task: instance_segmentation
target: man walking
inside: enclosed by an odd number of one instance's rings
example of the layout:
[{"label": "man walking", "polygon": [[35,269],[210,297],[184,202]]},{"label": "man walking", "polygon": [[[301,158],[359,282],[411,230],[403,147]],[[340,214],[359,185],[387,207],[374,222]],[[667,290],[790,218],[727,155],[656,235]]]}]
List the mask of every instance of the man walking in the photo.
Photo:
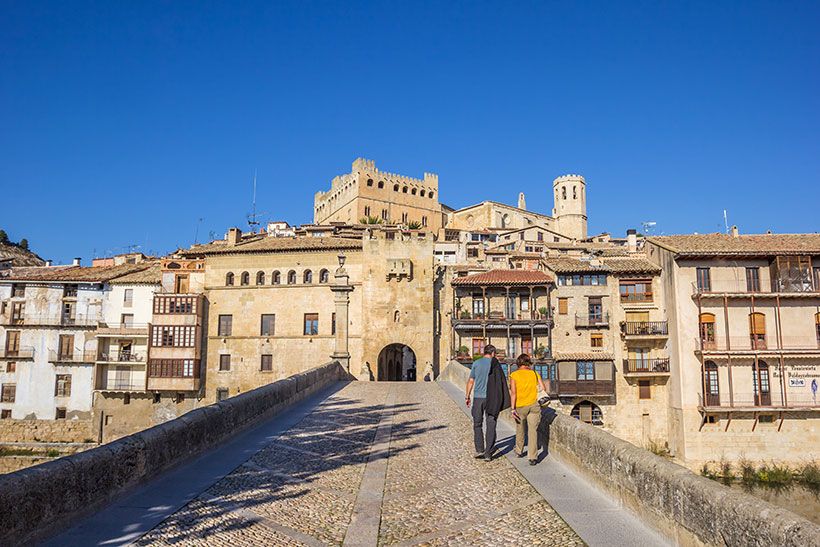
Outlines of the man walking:
[{"label": "man walking", "polygon": [[[488,383],[492,362],[496,353],[496,348],[489,343],[484,349],[483,356],[475,361],[472,365],[466,388],[466,406],[471,407],[471,393],[474,398],[472,402],[472,413],[474,432],[475,458],[482,458],[486,461],[491,461],[496,439],[496,424],[497,416],[488,412],[487,403],[487,393]],[[482,426],[486,415],[486,437]]]}]

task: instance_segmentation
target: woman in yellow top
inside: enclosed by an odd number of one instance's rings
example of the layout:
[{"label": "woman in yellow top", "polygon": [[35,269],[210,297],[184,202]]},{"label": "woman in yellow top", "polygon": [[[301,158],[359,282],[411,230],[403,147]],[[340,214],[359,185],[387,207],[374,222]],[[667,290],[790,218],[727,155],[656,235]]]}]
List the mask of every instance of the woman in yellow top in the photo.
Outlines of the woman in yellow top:
[{"label": "woman in yellow top", "polygon": [[537,430],[541,417],[541,409],[537,400],[539,387],[546,392],[543,381],[539,374],[532,370],[532,361],[529,355],[521,354],[517,359],[518,369],[510,374],[510,390],[513,409],[513,415],[516,420],[516,442],[515,446],[516,454],[520,457],[524,457],[524,445],[525,427],[528,440],[527,445],[527,454],[530,465],[535,465],[537,461]]}]

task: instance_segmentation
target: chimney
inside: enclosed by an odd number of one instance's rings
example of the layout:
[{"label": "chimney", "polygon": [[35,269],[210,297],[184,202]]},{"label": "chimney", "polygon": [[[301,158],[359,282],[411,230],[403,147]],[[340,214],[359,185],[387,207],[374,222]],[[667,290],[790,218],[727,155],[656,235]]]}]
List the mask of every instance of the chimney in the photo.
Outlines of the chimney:
[{"label": "chimney", "polygon": [[637,233],[635,229],[627,229],[627,246],[628,252],[632,253],[637,252]]},{"label": "chimney", "polygon": [[45,262],[45,266],[47,267],[51,267],[52,265],[52,260],[46,260]]},{"label": "chimney", "polygon": [[240,242],[241,238],[241,229],[234,227],[229,229],[226,237],[228,246],[235,246]]},{"label": "chimney", "polygon": [[80,266],[81,264],[81,258],[79,257],[74,257],[72,265],[75,266]]},{"label": "chimney", "polygon": [[737,225],[733,225],[731,228],[731,236],[734,238],[738,238],[739,236],[739,231]]}]

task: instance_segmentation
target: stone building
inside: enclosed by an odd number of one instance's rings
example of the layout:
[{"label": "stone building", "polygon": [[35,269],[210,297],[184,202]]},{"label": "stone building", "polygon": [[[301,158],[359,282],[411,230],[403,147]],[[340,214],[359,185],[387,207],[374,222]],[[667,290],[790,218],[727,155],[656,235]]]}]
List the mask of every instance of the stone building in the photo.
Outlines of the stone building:
[{"label": "stone building", "polygon": [[739,235],[735,227],[730,234],[649,237],[646,247],[649,259],[662,268],[661,277],[669,320],[670,391],[669,398],[669,446],[676,459],[695,469],[705,461],[772,460],[797,463],[816,458],[816,447],[820,445],[820,405],[817,400],[817,389],[820,378],[820,234],[783,234]]},{"label": "stone building", "polygon": [[345,361],[353,375],[372,380],[421,378],[432,375],[435,358],[433,239],[428,232],[378,228],[361,232],[358,237],[309,236],[295,237],[274,237],[264,234],[240,234],[238,230],[230,230],[227,239],[196,246],[182,254],[203,256],[205,267],[205,294],[209,303],[206,386],[205,399],[210,401],[234,395],[312,367],[332,357]]},{"label": "stone building", "polygon": [[15,419],[90,419],[98,349],[97,328],[104,319],[104,303],[111,290],[110,282],[119,277],[148,268],[148,264],[125,264],[111,267],[22,267],[4,271],[0,283],[0,379],[2,393],[0,400],[0,417]]},{"label": "stone building", "polygon": [[425,173],[422,179],[381,171],[375,166],[375,161],[358,158],[353,162],[351,172],[333,178],[330,190],[316,193],[314,200],[314,224],[328,224],[334,222],[354,224],[364,218],[373,217],[385,223],[419,227],[435,234],[445,223],[445,215],[439,202],[438,189],[438,176],[431,173]]}]

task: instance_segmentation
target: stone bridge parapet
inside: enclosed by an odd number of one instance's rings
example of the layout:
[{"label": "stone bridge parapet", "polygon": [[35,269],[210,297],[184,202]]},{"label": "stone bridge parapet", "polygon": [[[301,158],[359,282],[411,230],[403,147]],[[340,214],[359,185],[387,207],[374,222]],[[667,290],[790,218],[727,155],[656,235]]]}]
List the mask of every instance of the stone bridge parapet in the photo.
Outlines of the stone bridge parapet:
[{"label": "stone bridge parapet", "polygon": [[333,362],[216,403],[191,411],[178,418],[99,447],[0,477],[0,545],[29,543],[65,526],[76,518],[94,511],[125,490],[137,486],[166,469],[190,459],[207,449],[216,446],[235,434],[280,412],[287,407],[331,384],[349,378],[338,362]]}]

